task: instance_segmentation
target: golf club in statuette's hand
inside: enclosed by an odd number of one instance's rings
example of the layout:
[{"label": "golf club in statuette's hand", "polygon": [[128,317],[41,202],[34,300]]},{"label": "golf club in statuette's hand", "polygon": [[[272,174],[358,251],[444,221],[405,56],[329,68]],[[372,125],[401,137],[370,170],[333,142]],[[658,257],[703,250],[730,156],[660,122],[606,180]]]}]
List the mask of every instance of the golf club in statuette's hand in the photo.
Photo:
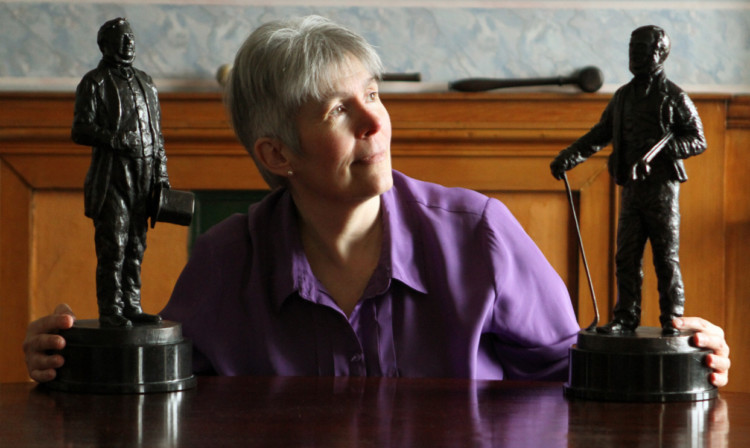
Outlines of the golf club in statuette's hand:
[{"label": "golf club in statuette's hand", "polygon": [[594,313],[594,317],[592,322],[586,329],[586,331],[593,331],[599,323],[599,319],[600,317],[591,275],[588,263],[586,256],[578,220],[573,199],[572,191],[566,174],[563,172],[563,178],[569,203],[577,234],[579,248],[581,255],[587,278],[592,301]]}]

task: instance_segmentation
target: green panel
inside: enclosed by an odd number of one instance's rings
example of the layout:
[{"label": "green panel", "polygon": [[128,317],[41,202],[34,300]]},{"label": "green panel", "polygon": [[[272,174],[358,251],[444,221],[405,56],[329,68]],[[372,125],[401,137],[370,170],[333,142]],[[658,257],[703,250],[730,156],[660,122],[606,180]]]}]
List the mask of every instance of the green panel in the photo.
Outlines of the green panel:
[{"label": "green panel", "polygon": [[196,238],[211,227],[235,213],[246,213],[250,205],[263,199],[270,192],[267,190],[236,190],[232,191],[194,191],[195,195],[195,211],[190,228],[189,250],[191,248]]}]

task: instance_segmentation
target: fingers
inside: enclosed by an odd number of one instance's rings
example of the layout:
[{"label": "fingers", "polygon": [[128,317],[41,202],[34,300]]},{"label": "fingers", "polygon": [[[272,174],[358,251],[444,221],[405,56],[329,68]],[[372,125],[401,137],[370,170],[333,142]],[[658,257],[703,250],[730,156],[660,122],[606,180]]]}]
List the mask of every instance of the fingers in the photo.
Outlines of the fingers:
[{"label": "fingers", "polygon": [[728,372],[721,373],[715,372],[710,375],[710,383],[717,387],[723,387],[727,385],[728,383]]},{"label": "fingers", "polygon": [[705,332],[699,332],[694,335],[693,340],[696,347],[704,348],[712,350],[716,356],[728,358],[730,351],[729,347],[724,339],[723,332],[720,334]]},{"label": "fingers", "polygon": [[63,365],[64,361],[62,356],[51,352],[62,350],[65,346],[65,339],[56,333],[60,330],[72,328],[75,318],[72,311],[68,305],[62,304],[57,306],[53,314],[38,319],[29,324],[23,346],[28,371],[31,378],[39,382],[51,381],[57,375],[55,370]]},{"label": "fingers", "polygon": [[67,304],[63,303],[62,303],[58,305],[57,306],[54,311],[53,314],[67,314],[75,318],[75,316],[72,310]]},{"label": "fingers", "polygon": [[39,353],[45,353],[51,351],[58,351],[63,349],[66,344],[65,340],[62,336],[54,334],[39,334],[25,339],[23,346],[25,352],[27,356]]},{"label": "fingers", "polygon": [[716,355],[723,357],[728,357],[730,350],[726,342],[724,332],[722,328],[715,325],[704,319],[695,317],[684,317],[673,320],[675,327],[681,330],[693,330],[697,331],[693,339],[693,341],[697,347],[713,350]]},{"label": "fingers", "polygon": [[717,326],[706,320],[699,317],[681,317],[674,320],[675,327],[682,330],[693,330],[718,334],[724,337],[724,332],[722,328]]},{"label": "fingers", "polygon": [[692,317],[684,317],[673,320],[675,327],[681,330],[694,330],[697,332],[693,337],[693,342],[696,347],[708,349],[714,352],[706,356],[706,365],[715,371],[710,376],[711,383],[718,387],[725,386],[728,382],[728,371],[731,366],[731,362],[729,358],[730,349],[726,342],[723,329],[702,318]]},{"label": "fingers", "polygon": [[710,380],[712,384],[718,387],[724,387],[728,382],[728,371],[731,365],[730,358],[718,356],[714,354],[710,354],[706,356],[706,364],[715,371],[710,375]]},{"label": "fingers", "polygon": [[75,320],[72,310],[67,305],[61,304],[56,308],[54,313],[36,320],[29,324],[27,331],[27,338],[38,334],[49,333],[64,329],[68,329],[72,327]]},{"label": "fingers", "polygon": [[37,382],[42,383],[51,381],[56,378],[56,370],[52,369],[46,370],[34,370],[29,372],[31,379]]},{"label": "fingers", "polygon": [[56,376],[56,370],[64,365],[64,359],[60,354],[47,355],[43,352],[38,352],[36,353],[32,353],[27,359],[27,364],[29,372],[29,376],[34,380],[38,382],[44,382],[53,380]]},{"label": "fingers", "polygon": [[55,370],[64,364],[64,360],[62,356],[58,354],[50,354],[51,351],[57,351],[62,350],[65,346],[65,342],[64,338],[58,335],[50,334],[40,334],[28,338],[24,343],[23,347],[26,357],[26,362],[28,371],[31,378],[39,382],[43,382],[53,380],[56,374]]}]

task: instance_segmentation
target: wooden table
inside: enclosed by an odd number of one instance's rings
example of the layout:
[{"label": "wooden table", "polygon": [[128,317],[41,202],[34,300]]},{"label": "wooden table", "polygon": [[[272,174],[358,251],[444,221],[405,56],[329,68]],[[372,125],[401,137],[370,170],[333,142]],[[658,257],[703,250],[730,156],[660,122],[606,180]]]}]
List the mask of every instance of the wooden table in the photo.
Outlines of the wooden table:
[{"label": "wooden table", "polygon": [[636,446],[682,447],[691,446],[750,446],[750,394],[725,392],[716,400],[659,404],[612,403],[565,400],[561,384],[434,379],[202,377],[196,388],[185,392],[139,395],[83,395],[48,391],[29,383],[0,384],[0,447],[166,446],[205,447],[243,446],[294,447],[400,447],[583,446],[587,447]]}]

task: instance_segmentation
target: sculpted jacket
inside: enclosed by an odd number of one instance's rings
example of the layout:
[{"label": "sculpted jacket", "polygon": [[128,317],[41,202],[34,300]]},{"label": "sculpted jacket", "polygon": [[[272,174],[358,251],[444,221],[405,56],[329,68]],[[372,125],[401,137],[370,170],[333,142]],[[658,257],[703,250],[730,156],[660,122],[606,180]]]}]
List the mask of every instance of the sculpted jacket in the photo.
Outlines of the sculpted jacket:
[{"label": "sculpted jacket", "polygon": [[[92,146],[92,159],[84,184],[85,215],[90,218],[96,218],[100,211],[108,190],[113,158],[118,155],[116,139],[118,134],[122,113],[123,101],[118,92],[112,68],[102,60],[97,68],[86,74],[77,87],[72,135],[73,141],[78,144]],[[157,91],[150,76],[143,71],[133,68],[135,79],[143,91],[148,109],[151,132],[153,139],[154,174],[151,182],[152,186],[162,180],[167,180],[166,159],[160,121],[160,108]]]},{"label": "sculpted jacket", "polygon": [[[660,124],[663,136],[668,130],[674,134],[672,140],[653,161],[652,165],[661,164],[665,169],[658,171],[669,173],[670,179],[686,182],[687,176],[682,159],[702,153],[707,147],[702,124],[694,105],[686,93],[660,73],[653,82],[653,88],[659,89],[661,99],[660,108]],[[634,80],[617,90],[602,115],[599,122],[586,134],[561,153],[576,166],[612,142],[613,150],[608,161],[608,171],[618,185],[624,185],[629,181],[632,167],[624,163],[623,140],[624,107],[627,94],[634,88]]]}]

